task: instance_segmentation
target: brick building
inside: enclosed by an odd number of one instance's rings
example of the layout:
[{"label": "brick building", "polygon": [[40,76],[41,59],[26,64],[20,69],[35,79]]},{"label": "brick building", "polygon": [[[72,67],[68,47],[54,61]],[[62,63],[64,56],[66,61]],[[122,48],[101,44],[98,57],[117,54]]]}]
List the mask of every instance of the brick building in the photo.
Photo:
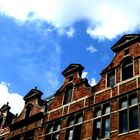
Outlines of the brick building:
[{"label": "brick building", "polygon": [[[101,80],[93,87],[88,84],[88,80],[86,78],[82,78],[81,75],[84,68],[81,64],[71,64],[61,73],[64,77],[64,82],[61,87],[57,90],[53,96],[49,97],[44,100],[41,99],[42,92],[36,88],[31,90],[24,98],[25,102],[25,106],[22,111],[20,115],[14,118],[10,125],[8,123],[8,130],[6,134],[1,135],[0,139],[7,140],[66,140],[97,140],[101,139],[106,140],[140,140],[140,34],[132,34],[128,35],[124,35],[112,48],[115,54],[113,59],[109,65],[101,72]],[[4,126],[1,126],[1,130],[5,128]]]}]

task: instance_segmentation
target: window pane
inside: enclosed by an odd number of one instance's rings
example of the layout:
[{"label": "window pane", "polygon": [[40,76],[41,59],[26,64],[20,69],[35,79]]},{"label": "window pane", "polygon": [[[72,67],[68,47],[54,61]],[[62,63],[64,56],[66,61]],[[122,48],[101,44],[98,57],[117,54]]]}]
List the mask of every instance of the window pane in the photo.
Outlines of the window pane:
[{"label": "window pane", "polygon": [[132,107],[134,108],[130,108],[129,116],[130,122],[129,121],[130,125],[129,123],[130,127],[130,130],[137,129],[138,127],[138,108],[136,107]]},{"label": "window pane", "polygon": [[125,80],[129,78],[133,77],[133,63],[131,58],[126,58],[126,59],[123,64],[122,67],[122,80]]},{"label": "window pane", "polygon": [[71,102],[72,94],[72,86],[70,89],[69,87],[66,91],[64,99],[64,104],[66,104],[70,102]]},{"label": "window pane", "polygon": [[115,71],[113,70],[112,72],[108,73],[107,78],[107,86],[110,87],[111,85],[111,87],[115,85]]},{"label": "window pane", "polygon": [[45,139],[46,140],[51,140],[51,136],[53,135],[50,134],[46,136]]},{"label": "window pane", "polygon": [[73,129],[67,129],[66,134],[66,138],[64,139],[68,140],[72,140],[73,138]]},{"label": "window pane", "polygon": [[46,132],[47,134],[52,133],[53,129],[53,124],[49,124],[47,127],[47,131]]},{"label": "window pane", "polygon": [[76,115],[76,119],[75,124],[80,123],[82,123],[83,119],[82,113]]},{"label": "window pane", "polygon": [[103,117],[102,124],[102,138],[108,138],[109,137],[110,127],[110,117],[108,115],[107,117]]},{"label": "window pane", "polygon": [[81,125],[77,125],[76,127],[75,125],[74,132],[73,140],[81,140]]},{"label": "window pane", "polygon": [[33,140],[33,131],[30,131],[26,133],[24,137],[24,140]]},{"label": "window pane", "polygon": [[59,140],[59,133],[54,133],[53,135],[53,139],[51,140]]},{"label": "window pane", "polygon": [[94,125],[92,126],[94,126],[93,130],[94,128],[93,133],[93,139],[96,140],[97,138],[100,139],[100,135],[101,127],[101,120],[99,118],[98,120],[94,120]]},{"label": "window pane", "polygon": [[54,129],[53,131],[57,131],[60,130],[60,123],[62,122],[59,121],[57,122],[55,122]]},{"label": "window pane", "polygon": [[128,107],[127,106],[127,97],[123,97],[125,98],[121,98],[119,104],[120,102],[119,107],[120,109]]},{"label": "window pane", "polygon": [[119,116],[119,132],[121,133],[129,131],[128,130],[128,125],[127,114],[127,110],[122,110],[124,111],[120,111]]},{"label": "window pane", "polygon": [[101,115],[101,109],[99,108],[97,109],[96,107],[95,112],[95,117],[100,117]]},{"label": "window pane", "polygon": [[133,93],[135,94],[130,95],[129,98],[129,105],[139,104],[138,103],[137,94]]},{"label": "window pane", "polygon": [[74,125],[74,116],[72,116],[68,118],[68,126],[70,126]]},{"label": "window pane", "polygon": [[110,104],[104,104],[103,109],[103,114],[107,114],[110,113]]}]

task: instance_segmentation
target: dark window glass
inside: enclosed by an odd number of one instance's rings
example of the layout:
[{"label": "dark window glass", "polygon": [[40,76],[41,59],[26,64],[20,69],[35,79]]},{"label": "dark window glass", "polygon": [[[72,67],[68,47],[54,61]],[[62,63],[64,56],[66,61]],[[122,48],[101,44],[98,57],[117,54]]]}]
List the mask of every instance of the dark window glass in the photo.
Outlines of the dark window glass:
[{"label": "dark window glass", "polygon": [[127,97],[122,97],[124,98],[120,98],[119,107],[120,109],[127,108],[128,104],[127,103]]},{"label": "dark window glass", "polygon": [[70,116],[68,119],[67,124],[69,126],[73,126],[74,124],[74,116]]},{"label": "dark window glass", "polygon": [[138,104],[137,94],[135,93],[129,96],[129,105],[132,106],[130,105],[134,105]]},{"label": "dark window glass", "polygon": [[101,115],[101,107],[99,106],[100,107],[96,107],[94,113],[94,117],[100,117]]},{"label": "dark window glass", "polygon": [[66,131],[66,135],[65,140],[72,140],[73,138],[73,128],[68,129]]},{"label": "dark window glass", "polygon": [[109,138],[110,134],[110,103],[105,103],[107,104],[104,104],[101,106],[96,107],[94,112],[94,116],[93,131],[93,140],[97,140],[103,138]]},{"label": "dark window glass", "polygon": [[33,107],[33,105],[32,104],[28,104],[26,107],[26,111],[25,118],[27,118],[31,115],[31,111]]},{"label": "dark window glass", "polygon": [[76,116],[75,124],[82,123],[83,119],[83,117],[82,113],[78,114]]},{"label": "dark window glass", "polygon": [[69,78],[69,81],[72,81],[73,80],[73,76],[72,74]]},{"label": "dark window glass", "polygon": [[77,125],[76,127],[75,125],[74,132],[73,140],[81,140],[81,125]]},{"label": "dark window glass", "polygon": [[130,120],[129,124],[130,130],[137,129],[138,127],[138,108],[136,107],[132,107],[131,109],[130,107],[129,116],[129,122]]},{"label": "dark window glass", "polygon": [[125,80],[129,78],[133,77],[133,62],[131,58],[126,58],[128,59],[125,59],[122,65],[122,80]]},{"label": "dark window glass", "polygon": [[110,119],[108,115],[106,118],[105,116],[102,120],[102,138],[105,138],[109,137],[110,129]]},{"label": "dark window glass", "polygon": [[15,136],[11,138],[9,139],[11,140],[20,140],[20,136],[18,135],[19,136]]},{"label": "dark window glass", "polygon": [[53,136],[52,140],[59,140],[59,133],[54,133]]},{"label": "dark window glass", "polygon": [[67,123],[67,127],[68,127],[66,130],[65,140],[81,140],[81,130],[83,118],[83,113],[81,113],[68,117]]},{"label": "dark window glass", "polygon": [[46,133],[48,133],[46,134],[52,133],[53,129],[53,124],[49,124],[47,127]]},{"label": "dark window glass", "polygon": [[66,90],[64,98],[64,104],[70,103],[72,98],[72,93],[73,87],[71,86],[69,86]]},{"label": "dark window glass", "polygon": [[24,140],[33,140],[33,131],[30,131],[26,133],[24,137]]},{"label": "dark window glass", "polygon": [[128,130],[128,125],[127,114],[127,110],[122,110],[124,111],[120,111],[119,118],[119,126],[120,130],[118,131],[121,133],[129,131]]},{"label": "dark window glass", "polygon": [[138,129],[138,103],[137,93],[135,92],[131,94],[126,96],[119,99],[119,109],[120,107],[119,115],[119,132],[122,133],[130,131],[136,129]]},{"label": "dark window glass", "polygon": [[115,84],[115,70],[112,71],[107,74],[107,87],[113,87]]},{"label": "dark window glass", "polygon": [[57,122],[48,124],[46,131],[46,135],[45,140],[59,140],[59,133],[61,126],[61,121],[55,121]]},{"label": "dark window glass", "polygon": [[100,139],[100,135],[101,127],[101,119],[98,119],[94,120],[94,126],[93,139],[96,140],[97,138]]},{"label": "dark window glass", "polygon": [[106,114],[110,113],[110,104],[107,104],[103,106],[103,114]]},{"label": "dark window glass", "polygon": [[129,48],[128,48],[124,50],[126,56],[127,55],[129,54]]},{"label": "dark window glass", "polygon": [[60,130],[60,126],[61,122],[59,120],[57,123],[56,121],[54,127],[53,131],[57,131]]}]

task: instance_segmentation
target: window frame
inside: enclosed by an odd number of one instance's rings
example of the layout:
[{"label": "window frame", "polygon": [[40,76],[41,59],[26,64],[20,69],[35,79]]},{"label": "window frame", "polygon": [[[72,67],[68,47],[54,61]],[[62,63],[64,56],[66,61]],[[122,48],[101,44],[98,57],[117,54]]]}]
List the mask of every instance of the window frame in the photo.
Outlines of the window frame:
[{"label": "window frame", "polygon": [[[55,137],[56,136],[58,136],[58,140],[59,140],[61,127],[61,120],[58,120],[52,123],[49,123],[47,126],[46,131],[46,135],[45,140],[48,140],[48,136],[49,138],[49,140],[53,140]],[[50,130],[49,132],[47,131]],[[51,130],[50,128],[51,126]]]},{"label": "window frame", "polygon": [[[112,71],[111,69],[111,71],[107,73],[107,87],[113,87],[116,83],[116,72],[114,68]],[[114,77],[113,79],[111,78]],[[112,83],[112,81],[113,81],[113,82]]]},{"label": "window frame", "polygon": [[63,105],[67,104],[71,102],[72,102],[73,90],[73,84],[68,84],[70,85],[67,85],[65,92],[63,101]]},{"label": "window frame", "polygon": [[[110,102],[106,102],[108,103],[105,103],[101,105],[94,107],[93,122],[93,129],[92,138],[93,140],[100,139],[105,139],[110,138],[111,121],[111,115],[110,117],[111,111],[111,106]],[[106,132],[105,134],[107,128],[106,125],[106,121],[103,120],[106,120],[107,117],[109,120],[108,130],[109,129],[107,132],[108,132],[108,135],[106,135]],[[109,106],[109,112],[107,111],[106,113],[105,108],[106,110]],[[97,115],[97,112],[101,111],[99,112],[101,112],[100,115]],[[104,125],[104,130],[103,128]],[[95,135],[96,134],[98,135]]]},{"label": "window frame", "polygon": [[[134,65],[133,58],[129,56],[127,56],[127,58],[126,56],[122,62],[121,67],[121,80],[124,81],[128,79],[133,77],[134,75]],[[128,74],[128,68],[132,70],[129,72],[132,72]]]},{"label": "window frame", "polygon": [[[83,119],[83,112],[80,112],[78,113],[68,117],[67,120],[67,124],[65,136],[65,140],[74,140],[75,139],[75,135],[77,140],[81,140],[81,134]],[[70,131],[72,132],[71,136],[72,135],[70,139],[69,137]],[[70,122],[68,121],[72,121],[72,125]],[[79,119],[80,121],[81,122],[78,121]],[[77,133],[77,130],[79,132]],[[80,133],[79,131],[80,128]],[[80,135],[76,135],[78,134],[79,134]]]},{"label": "window frame", "polygon": [[[137,91],[132,93],[128,95],[126,95],[124,96],[119,98],[119,117],[118,115],[119,121],[118,121],[119,123],[119,127],[118,131],[119,129],[119,134],[130,133],[128,132],[134,131],[139,129],[139,104],[138,97],[138,93]],[[123,128],[122,124],[123,120],[122,120],[123,117],[121,116],[124,111],[126,113],[126,117],[128,118],[124,118],[125,120],[123,121],[127,121],[124,123],[128,123],[126,124],[127,126],[127,130],[125,131],[122,130],[126,128]],[[137,112],[137,114],[136,114],[137,116],[132,116],[137,118],[133,119],[134,121],[131,122],[130,120],[130,116],[132,117],[131,115],[133,114],[129,112],[134,110],[135,108]],[[121,108],[120,103],[121,100],[123,100],[127,102],[127,105]],[[130,96],[135,96],[137,101],[136,102],[135,104],[131,104],[130,101],[130,100],[134,99]],[[135,126],[135,128],[131,128],[132,124],[133,125],[133,127],[136,120],[137,124],[136,122],[137,126]]]},{"label": "window frame", "polygon": [[25,115],[25,119],[31,116],[31,112],[33,108],[33,105],[32,104],[28,104],[25,108],[26,108]]}]

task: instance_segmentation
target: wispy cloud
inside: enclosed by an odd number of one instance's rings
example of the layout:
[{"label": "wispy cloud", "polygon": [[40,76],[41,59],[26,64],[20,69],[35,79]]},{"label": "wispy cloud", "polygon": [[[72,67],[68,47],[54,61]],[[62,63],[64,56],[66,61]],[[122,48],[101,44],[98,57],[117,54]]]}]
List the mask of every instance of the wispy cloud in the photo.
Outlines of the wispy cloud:
[{"label": "wispy cloud", "polygon": [[73,27],[70,27],[68,31],[66,32],[67,36],[71,38],[72,37],[74,36],[75,30]]},{"label": "wispy cloud", "polygon": [[17,93],[13,92],[9,92],[9,84],[5,83],[6,82],[1,82],[0,85],[0,97],[1,95],[0,100],[0,107],[1,107],[8,102],[9,102],[9,106],[11,107],[11,112],[15,114],[17,113],[19,114],[22,110],[24,106],[24,101],[22,96]]},{"label": "wispy cloud", "polygon": [[[12,84],[16,84],[16,81],[20,81],[24,82],[24,86],[32,89],[31,85],[40,87],[44,92],[49,94],[53,92],[58,88],[59,84],[58,77],[59,77],[61,61],[61,46],[53,32],[55,31],[53,30],[48,30],[52,28],[45,25],[41,24],[26,23],[21,25],[15,26],[14,27],[15,22],[10,22],[10,26],[6,27],[4,25],[4,31],[0,30],[0,66],[3,67],[3,64],[4,66],[4,70],[5,74],[8,73],[14,83]],[[32,84],[29,86],[26,81],[27,81]],[[12,78],[16,76],[16,80]],[[5,61],[5,65],[3,63],[3,61]],[[8,41],[6,40],[8,37]],[[9,71],[9,67],[10,65],[10,69]],[[43,27],[45,26],[46,28]]]},{"label": "wispy cloud", "polygon": [[85,49],[91,53],[93,53],[97,51],[97,49],[92,45],[89,46]]},{"label": "wispy cloud", "polygon": [[[89,26],[88,26],[86,31],[91,37],[101,39],[106,39],[104,38],[112,39],[116,37],[118,35],[127,32],[132,32],[136,30],[136,29],[140,29],[140,15],[139,17],[140,9],[140,2],[139,0],[135,0],[135,2],[134,2],[130,0],[127,1],[127,7],[125,1],[119,0],[115,1],[111,0],[105,1],[100,0],[96,1],[90,0],[85,1],[81,0],[66,0],[68,1],[62,0],[39,0],[41,1],[35,0],[13,0],[15,1],[7,0],[0,0],[0,13],[4,15],[10,16],[15,18],[18,23],[21,23],[27,21],[36,21],[38,22],[39,20],[46,21],[58,29],[59,28],[71,27],[72,25],[78,21],[86,20],[89,21]],[[134,10],[129,10],[132,9]]]}]

